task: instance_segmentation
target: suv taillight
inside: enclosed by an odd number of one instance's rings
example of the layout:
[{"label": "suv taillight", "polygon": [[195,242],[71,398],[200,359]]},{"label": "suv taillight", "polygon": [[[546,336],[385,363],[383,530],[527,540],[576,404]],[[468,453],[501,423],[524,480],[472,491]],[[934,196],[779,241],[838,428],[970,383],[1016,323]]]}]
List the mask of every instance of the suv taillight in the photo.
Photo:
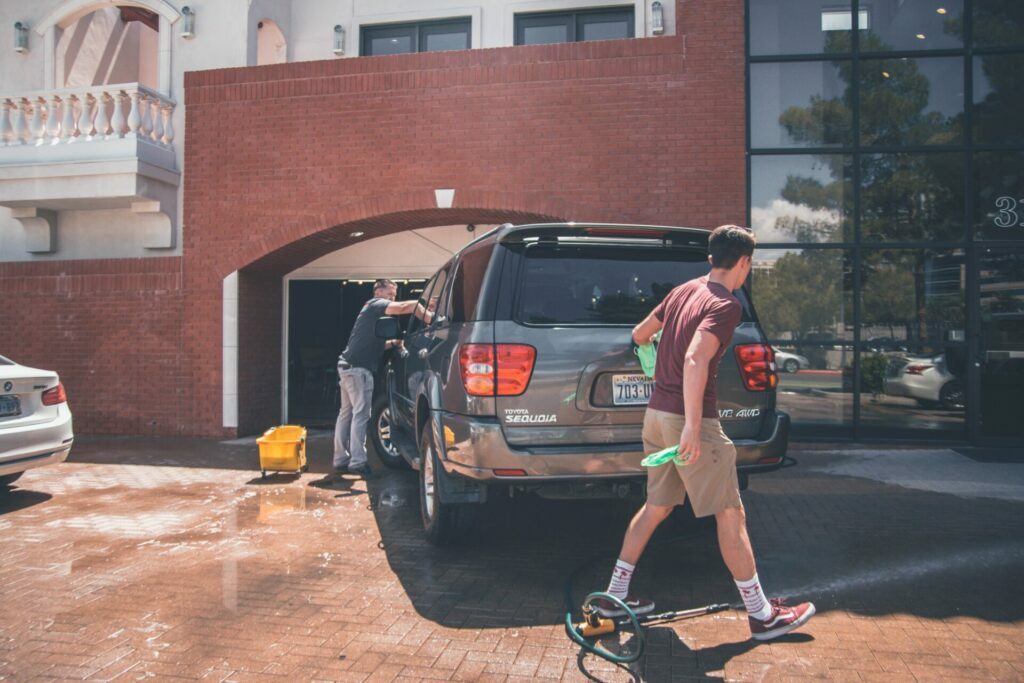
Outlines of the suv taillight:
[{"label": "suv taillight", "polygon": [[58,383],[57,386],[43,392],[42,395],[42,403],[48,406],[57,405],[61,403],[65,403],[67,399],[66,393],[62,383]]},{"label": "suv taillight", "polygon": [[776,373],[774,352],[770,346],[761,344],[736,345],[735,352],[742,380],[746,389],[752,391],[767,391],[773,389],[777,386],[778,378]]},{"label": "suv taillight", "polygon": [[467,393],[473,396],[520,396],[526,389],[532,375],[536,353],[533,346],[519,344],[466,344],[461,347],[459,357],[462,380]]}]

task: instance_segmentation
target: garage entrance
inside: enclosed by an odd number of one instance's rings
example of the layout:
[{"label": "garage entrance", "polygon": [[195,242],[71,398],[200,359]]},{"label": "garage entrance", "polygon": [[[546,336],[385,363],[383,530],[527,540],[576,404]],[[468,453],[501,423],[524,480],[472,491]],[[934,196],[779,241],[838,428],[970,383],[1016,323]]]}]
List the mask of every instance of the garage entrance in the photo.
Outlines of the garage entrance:
[{"label": "garage entrance", "polygon": [[[308,426],[332,426],[338,411],[338,379],[336,367],[338,356],[346,343],[357,316],[363,305],[372,295],[372,280],[289,280],[287,294],[288,304],[287,419]],[[426,279],[397,280],[399,300],[419,297]]]},{"label": "garage entrance", "polygon": [[338,411],[337,357],[345,346],[355,320],[364,303],[372,296],[372,283],[379,278],[393,279],[398,285],[398,300],[417,298],[428,278],[465,244],[493,227],[461,224],[405,231],[368,240],[330,253],[285,276],[284,306],[283,401],[283,421],[313,427],[332,427]]}]

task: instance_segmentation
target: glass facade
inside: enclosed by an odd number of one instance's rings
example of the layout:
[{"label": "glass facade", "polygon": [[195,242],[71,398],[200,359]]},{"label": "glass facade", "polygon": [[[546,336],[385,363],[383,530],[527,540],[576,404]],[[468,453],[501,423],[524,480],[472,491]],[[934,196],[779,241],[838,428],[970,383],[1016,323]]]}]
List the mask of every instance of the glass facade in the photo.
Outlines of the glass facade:
[{"label": "glass facade", "polygon": [[1001,0],[878,0],[841,3],[800,0],[747,0],[749,222],[760,241],[750,285],[766,333],[780,354],[780,406],[792,415],[796,430],[860,436],[895,435],[982,438],[1014,421],[999,420],[995,363],[1003,376],[1024,371],[1024,337],[1008,343],[1006,330],[1024,329],[1023,299],[1009,296],[1000,315],[989,315],[984,292],[1004,286],[1019,293],[1020,261],[1024,252],[1024,3]]}]

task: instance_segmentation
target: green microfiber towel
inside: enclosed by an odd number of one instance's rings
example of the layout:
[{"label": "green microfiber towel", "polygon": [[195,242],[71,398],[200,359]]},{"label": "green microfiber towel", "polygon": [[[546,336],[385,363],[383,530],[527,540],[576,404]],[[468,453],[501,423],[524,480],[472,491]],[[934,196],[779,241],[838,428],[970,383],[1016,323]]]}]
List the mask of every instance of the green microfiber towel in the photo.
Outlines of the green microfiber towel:
[{"label": "green microfiber towel", "polygon": [[653,379],[654,378],[657,350],[657,343],[660,339],[661,332],[660,331],[653,337],[653,343],[638,345],[635,347],[634,351],[638,358],[645,375]]},{"label": "green microfiber towel", "polygon": [[657,467],[672,461],[677,465],[684,466],[689,464],[689,461],[681,460],[678,456],[678,445],[674,445],[649,455],[642,460],[641,465],[645,467]]}]

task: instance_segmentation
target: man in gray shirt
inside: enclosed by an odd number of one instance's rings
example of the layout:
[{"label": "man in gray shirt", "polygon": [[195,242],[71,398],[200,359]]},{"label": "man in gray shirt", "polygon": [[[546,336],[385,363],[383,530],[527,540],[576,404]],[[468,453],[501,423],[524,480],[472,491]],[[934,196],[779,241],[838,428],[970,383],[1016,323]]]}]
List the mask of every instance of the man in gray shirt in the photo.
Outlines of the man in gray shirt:
[{"label": "man in gray shirt", "polygon": [[417,313],[421,318],[429,315],[416,300],[396,302],[397,286],[394,281],[383,279],[374,283],[373,298],[368,301],[357,316],[346,347],[339,358],[338,367],[341,405],[335,428],[333,463],[335,477],[347,472],[367,477],[369,473],[365,440],[371,409],[375,373],[386,349],[401,344],[400,340],[384,340],[377,337],[374,330],[376,321],[384,315],[396,316]]}]

